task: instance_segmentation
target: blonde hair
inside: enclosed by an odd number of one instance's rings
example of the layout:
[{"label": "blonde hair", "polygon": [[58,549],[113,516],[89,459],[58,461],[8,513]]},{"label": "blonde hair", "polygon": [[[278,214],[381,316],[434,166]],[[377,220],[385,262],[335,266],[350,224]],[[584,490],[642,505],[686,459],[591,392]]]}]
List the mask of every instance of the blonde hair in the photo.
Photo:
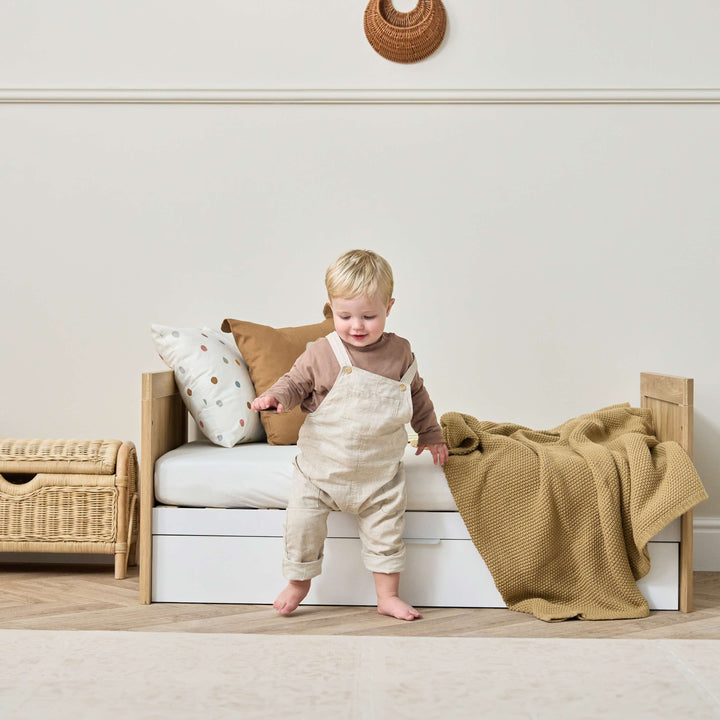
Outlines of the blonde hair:
[{"label": "blonde hair", "polygon": [[325,281],[329,298],[344,298],[351,299],[361,295],[371,298],[378,294],[383,303],[389,304],[391,299],[394,285],[392,270],[388,262],[376,253],[368,250],[352,250],[345,253],[333,263],[329,267],[326,272]]}]

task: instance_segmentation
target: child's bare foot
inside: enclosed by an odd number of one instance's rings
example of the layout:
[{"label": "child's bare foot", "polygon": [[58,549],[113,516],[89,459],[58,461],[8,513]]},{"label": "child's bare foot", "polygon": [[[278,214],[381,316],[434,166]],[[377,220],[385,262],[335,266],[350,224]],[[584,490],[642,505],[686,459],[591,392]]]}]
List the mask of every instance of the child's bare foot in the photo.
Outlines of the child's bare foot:
[{"label": "child's bare foot", "polygon": [[377,605],[378,613],[394,617],[403,620],[412,620],[420,618],[421,614],[411,606],[400,599],[398,595],[399,589],[399,573],[389,573],[373,572],[378,601]]},{"label": "child's bare foot", "polygon": [[422,617],[420,613],[414,608],[406,603],[396,596],[392,596],[378,599],[378,613],[394,617],[403,620],[414,620]]},{"label": "child's bare foot", "polygon": [[299,581],[295,581],[291,580],[287,586],[274,601],[273,606],[281,615],[288,615],[295,610],[308,593],[311,585],[311,580]]}]

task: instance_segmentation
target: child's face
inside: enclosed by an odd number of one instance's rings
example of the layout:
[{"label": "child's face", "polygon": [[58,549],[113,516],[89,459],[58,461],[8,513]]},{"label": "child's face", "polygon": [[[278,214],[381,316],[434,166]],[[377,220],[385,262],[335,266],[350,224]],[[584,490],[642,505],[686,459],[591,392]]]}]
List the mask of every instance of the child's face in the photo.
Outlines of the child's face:
[{"label": "child's face", "polygon": [[394,302],[392,298],[387,306],[377,295],[371,298],[364,296],[358,296],[354,298],[332,298],[330,303],[332,308],[335,328],[341,339],[350,345],[358,347],[368,346],[379,340],[384,331],[386,319]]}]

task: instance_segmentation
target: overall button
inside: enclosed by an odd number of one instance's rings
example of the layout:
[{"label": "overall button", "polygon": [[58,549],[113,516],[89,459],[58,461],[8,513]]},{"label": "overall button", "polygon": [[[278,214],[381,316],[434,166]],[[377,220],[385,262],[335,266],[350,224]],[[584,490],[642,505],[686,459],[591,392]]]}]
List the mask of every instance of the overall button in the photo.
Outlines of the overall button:
[{"label": "overall button", "polygon": [[343,369],[344,373],[349,374],[352,372],[352,368],[349,366],[345,366]]},{"label": "overall button", "polygon": [[400,387],[400,389],[403,393],[406,389],[406,385],[405,384],[401,384]]}]

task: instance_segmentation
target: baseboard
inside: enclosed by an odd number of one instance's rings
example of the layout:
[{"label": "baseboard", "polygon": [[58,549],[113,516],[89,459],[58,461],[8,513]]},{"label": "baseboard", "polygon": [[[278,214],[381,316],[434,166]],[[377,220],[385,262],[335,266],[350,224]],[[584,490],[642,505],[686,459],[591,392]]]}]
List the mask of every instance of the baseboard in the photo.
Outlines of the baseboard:
[{"label": "baseboard", "polygon": [[693,525],[694,529],[694,541],[693,566],[695,571],[709,571],[716,572],[720,571],[720,517],[695,517]]}]

